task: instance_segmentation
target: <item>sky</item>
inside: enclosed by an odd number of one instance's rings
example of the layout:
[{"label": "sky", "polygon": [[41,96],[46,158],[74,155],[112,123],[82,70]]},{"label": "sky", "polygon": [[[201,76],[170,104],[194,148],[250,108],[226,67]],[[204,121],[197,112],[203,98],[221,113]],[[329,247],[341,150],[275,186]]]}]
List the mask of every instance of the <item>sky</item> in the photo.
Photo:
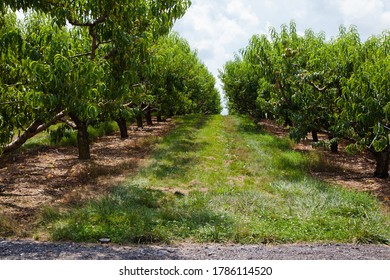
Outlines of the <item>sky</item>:
[{"label": "sky", "polygon": [[[337,36],[340,25],[350,26],[356,25],[363,41],[372,35],[377,35],[390,28],[390,0],[278,0],[192,0],[192,5],[182,19],[177,21],[173,29],[189,42],[192,48],[197,51],[199,57],[217,78],[218,74],[218,69],[222,69],[224,64],[233,58],[235,53],[247,46],[250,38],[256,34],[267,34],[270,27],[278,28],[283,24],[289,24],[292,19],[296,22],[298,31],[303,34],[305,30],[309,28],[316,32],[324,31],[328,38]],[[216,86],[220,89],[220,82],[218,81]]]}]

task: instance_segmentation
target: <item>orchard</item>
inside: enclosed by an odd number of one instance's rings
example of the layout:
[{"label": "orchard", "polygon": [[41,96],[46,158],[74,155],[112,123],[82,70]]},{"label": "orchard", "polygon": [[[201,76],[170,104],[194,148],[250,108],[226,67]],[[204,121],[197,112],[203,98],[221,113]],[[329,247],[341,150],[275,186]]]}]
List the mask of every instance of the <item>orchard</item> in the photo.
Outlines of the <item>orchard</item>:
[{"label": "orchard", "polygon": [[[170,32],[174,22],[183,16],[192,2],[185,0],[161,1],[138,0],[70,1],[61,0],[49,1],[17,1],[5,0],[0,7],[0,156],[4,157],[21,146],[29,139],[55,125],[56,133],[60,134],[66,130],[77,130],[79,158],[85,160],[90,159],[90,142],[88,132],[88,125],[111,120],[117,122],[123,138],[127,138],[126,123],[137,120],[140,127],[145,117],[151,124],[151,115],[155,114],[160,119],[178,114],[199,113],[219,113],[221,109],[219,95],[215,87],[215,80],[185,40]],[[20,21],[16,14],[23,11],[24,19]]]},{"label": "orchard", "polygon": [[338,151],[338,140],[347,139],[350,144],[346,149],[351,152],[369,151],[375,156],[376,164],[375,177],[385,178],[389,176],[389,167],[390,145],[389,141],[390,123],[390,82],[389,78],[390,62],[390,34],[386,31],[378,36],[373,36],[366,41],[362,41],[356,28],[352,26],[348,29],[341,26],[337,37],[327,40],[324,33],[315,34],[312,30],[308,30],[302,35],[298,34],[295,23],[291,21],[290,25],[282,25],[280,32],[272,27],[268,35],[254,35],[248,45],[234,60],[226,63],[220,75],[228,101],[230,112],[250,115],[256,119],[269,118],[277,120],[290,128],[290,137],[297,141],[304,139],[311,132],[314,142],[318,141],[318,132],[326,133],[329,139],[326,143],[334,153]]}]

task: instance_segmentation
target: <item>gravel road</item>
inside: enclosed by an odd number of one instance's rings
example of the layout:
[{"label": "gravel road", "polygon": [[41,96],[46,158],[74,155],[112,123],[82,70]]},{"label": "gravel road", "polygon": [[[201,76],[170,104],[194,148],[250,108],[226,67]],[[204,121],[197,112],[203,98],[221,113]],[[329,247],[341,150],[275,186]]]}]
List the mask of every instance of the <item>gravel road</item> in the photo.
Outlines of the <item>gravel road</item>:
[{"label": "gravel road", "polygon": [[209,244],[186,244],[167,246],[126,246],[91,244],[61,243],[38,242],[26,240],[10,240],[0,239],[0,259],[9,260],[189,260],[250,260],[254,259],[273,260],[390,260],[390,246],[378,245],[360,245],[338,244],[327,245],[323,244],[310,244],[288,245],[273,246],[261,245],[231,245]]}]

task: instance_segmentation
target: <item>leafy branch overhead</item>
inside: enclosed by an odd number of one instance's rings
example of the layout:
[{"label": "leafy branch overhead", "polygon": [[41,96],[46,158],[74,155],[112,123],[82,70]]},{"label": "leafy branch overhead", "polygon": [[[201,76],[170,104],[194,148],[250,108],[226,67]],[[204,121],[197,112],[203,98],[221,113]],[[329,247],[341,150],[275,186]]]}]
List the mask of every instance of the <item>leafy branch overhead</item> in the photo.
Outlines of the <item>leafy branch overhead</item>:
[{"label": "leafy branch overhead", "polygon": [[[169,34],[175,20],[183,16],[191,3],[187,0],[159,1],[142,0],[98,1],[79,0],[69,1],[62,0],[42,1],[14,1],[6,0],[0,7],[0,56],[1,60],[0,69],[0,154],[8,153],[18,148],[31,136],[37,134],[40,130],[25,134],[20,140],[16,134],[17,131],[31,131],[38,123],[46,127],[58,121],[71,122],[78,132],[79,158],[90,159],[90,146],[87,128],[90,124],[108,120],[116,120],[121,128],[126,129],[126,122],[139,118],[148,117],[153,113],[160,116],[169,116],[176,113],[209,112],[216,112],[220,111],[219,96],[214,87],[215,81],[207,70],[195,70],[194,75],[199,75],[198,80],[194,80],[194,76],[187,77],[182,70],[186,61],[170,60],[166,61],[173,72],[182,73],[168,79],[159,77],[167,74],[158,57],[166,57],[171,50],[163,46],[166,38],[179,36]],[[188,44],[184,43],[176,47],[176,54],[185,59],[191,59],[192,69],[201,69],[205,66],[196,58],[196,54],[188,48]],[[22,23],[12,11],[21,10],[25,11],[25,18]],[[163,83],[172,83],[186,85],[178,91]],[[65,117],[57,118],[64,111]],[[170,104],[171,100],[175,100],[175,105]]]}]

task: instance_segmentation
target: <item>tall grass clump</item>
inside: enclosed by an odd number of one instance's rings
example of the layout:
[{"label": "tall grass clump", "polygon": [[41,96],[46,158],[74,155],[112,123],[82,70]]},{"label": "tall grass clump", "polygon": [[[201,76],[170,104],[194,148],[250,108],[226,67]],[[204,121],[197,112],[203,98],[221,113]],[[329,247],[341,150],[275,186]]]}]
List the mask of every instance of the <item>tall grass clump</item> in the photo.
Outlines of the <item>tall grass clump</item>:
[{"label": "tall grass clump", "polygon": [[5,217],[1,215],[0,216],[0,236],[2,236],[6,237],[11,236],[14,234],[15,234],[13,227],[13,226],[10,220]]}]

